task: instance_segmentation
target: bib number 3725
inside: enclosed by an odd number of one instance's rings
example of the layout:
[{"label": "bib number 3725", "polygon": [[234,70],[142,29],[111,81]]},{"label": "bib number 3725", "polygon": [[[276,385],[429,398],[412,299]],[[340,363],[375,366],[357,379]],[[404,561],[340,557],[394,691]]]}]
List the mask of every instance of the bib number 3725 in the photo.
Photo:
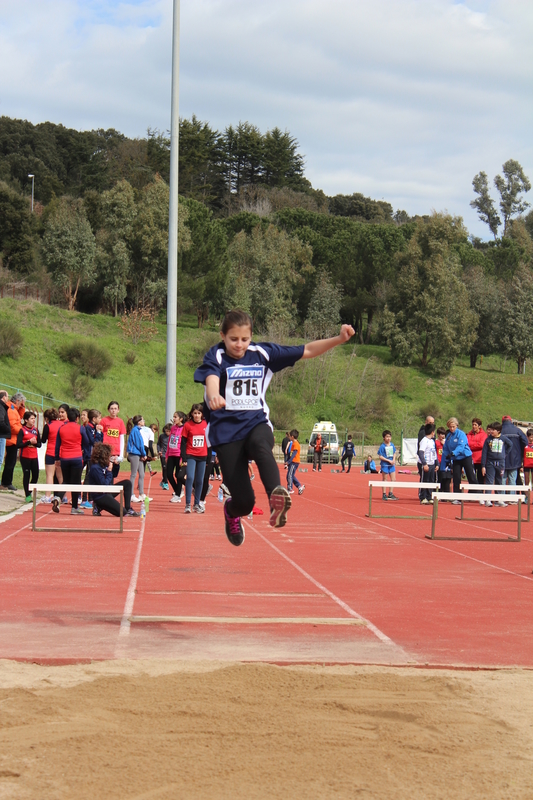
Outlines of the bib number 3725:
[{"label": "bib number 3725", "polygon": [[264,371],[264,366],[255,366],[251,367],[227,367],[227,378],[225,394],[226,404],[226,409],[237,411],[255,411],[262,408],[261,396]]}]

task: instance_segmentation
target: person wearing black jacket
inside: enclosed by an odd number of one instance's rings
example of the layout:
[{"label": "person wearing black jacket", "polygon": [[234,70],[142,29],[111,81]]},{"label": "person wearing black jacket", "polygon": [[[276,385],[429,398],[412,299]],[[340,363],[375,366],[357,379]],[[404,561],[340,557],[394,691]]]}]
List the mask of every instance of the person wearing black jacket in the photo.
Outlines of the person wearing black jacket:
[{"label": "person wearing black jacket", "polygon": [[9,421],[7,409],[9,404],[9,398],[6,391],[0,391],[0,469],[2,466],[5,453],[6,440],[11,439],[11,427]]},{"label": "person wearing black jacket", "polygon": [[505,461],[505,476],[504,485],[518,485],[517,476],[522,465],[524,450],[528,443],[527,437],[522,430],[513,423],[511,417],[507,416],[503,416],[501,433],[502,437],[507,437],[511,442],[511,446],[506,454]]}]

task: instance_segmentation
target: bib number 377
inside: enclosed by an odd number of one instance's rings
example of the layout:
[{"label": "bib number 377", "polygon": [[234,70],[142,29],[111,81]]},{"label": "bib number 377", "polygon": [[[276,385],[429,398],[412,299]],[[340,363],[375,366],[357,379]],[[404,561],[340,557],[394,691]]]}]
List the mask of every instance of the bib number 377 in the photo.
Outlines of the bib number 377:
[{"label": "bib number 377", "polygon": [[251,367],[227,367],[227,378],[225,394],[226,404],[226,409],[237,411],[255,411],[262,408],[261,398],[262,384],[264,372],[264,366],[255,366]]}]

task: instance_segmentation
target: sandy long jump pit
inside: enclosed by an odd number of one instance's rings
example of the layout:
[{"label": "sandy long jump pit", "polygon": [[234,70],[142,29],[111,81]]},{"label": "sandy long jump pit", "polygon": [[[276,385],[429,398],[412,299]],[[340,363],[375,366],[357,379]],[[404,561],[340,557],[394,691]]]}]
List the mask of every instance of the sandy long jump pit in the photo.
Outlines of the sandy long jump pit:
[{"label": "sandy long jump pit", "polygon": [[179,798],[355,798],[508,798],[533,798],[533,672],[521,670],[468,671],[342,666],[334,667],[199,663],[155,660],[151,661],[112,661],[83,665],[52,667],[0,661],[0,798],[143,800]]}]

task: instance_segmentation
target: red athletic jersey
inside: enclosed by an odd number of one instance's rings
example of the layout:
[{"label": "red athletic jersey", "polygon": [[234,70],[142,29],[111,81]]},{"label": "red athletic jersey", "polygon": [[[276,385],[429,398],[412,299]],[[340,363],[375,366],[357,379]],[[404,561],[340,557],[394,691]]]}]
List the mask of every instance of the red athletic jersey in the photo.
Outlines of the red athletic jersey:
[{"label": "red athletic jersey", "polygon": [[103,428],[103,443],[111,446],[112,450],[112,456],[121,456],[120,447],[120,436],[126,434],[126,428],[122,419],[118,417],[114,419],[110,417],[106,417],[101,420],[101,424]]},{"label": "red athletic jersey", "polygon": [[442,458],[442,456],[444,444],[437,440],[436,439],[435,443],[437,455],[437,460],[439,465],[440,465]]},{"label": "red athletic jersey", "polygon": [[57,431],[65,424],[64,421],[56,420],[52,420],[48,425],[48,434],[46,455],[55,457],[56,441],[57,435]]},{"label": "red athletic jersey", "polygon": [[[67,422],[62,426],[58,432],[57,437],[59,441],[59,458],[68,460],[71,459],[82,459],[82,439],[80,426],[74,422]],[[57,441],[56,448],[57,450]]]},{"label": "red athletic jersey", "polygon": [[523,457],[523,464],[525,469],[533,469],[533,445],[529,445],[525,447]]},{"label": "red athletic jersey", "polygon": [[36,438],[39,444],[39,433],[36,427],[30,429],[23,425],[21,430],[23,441],[20,453],[21,457],[25,458],[38,459],[37,445],[30,445],[29,443],[32,438]]},{"label": "red athletic jersey", "polygon": [[207,449],[206,433],[207,423],[203,420],[198,423],[191,421],[186,422],[183,428],[182,437],[187,441],[186,450],[187,455],[199,457],[207,457]]}]

